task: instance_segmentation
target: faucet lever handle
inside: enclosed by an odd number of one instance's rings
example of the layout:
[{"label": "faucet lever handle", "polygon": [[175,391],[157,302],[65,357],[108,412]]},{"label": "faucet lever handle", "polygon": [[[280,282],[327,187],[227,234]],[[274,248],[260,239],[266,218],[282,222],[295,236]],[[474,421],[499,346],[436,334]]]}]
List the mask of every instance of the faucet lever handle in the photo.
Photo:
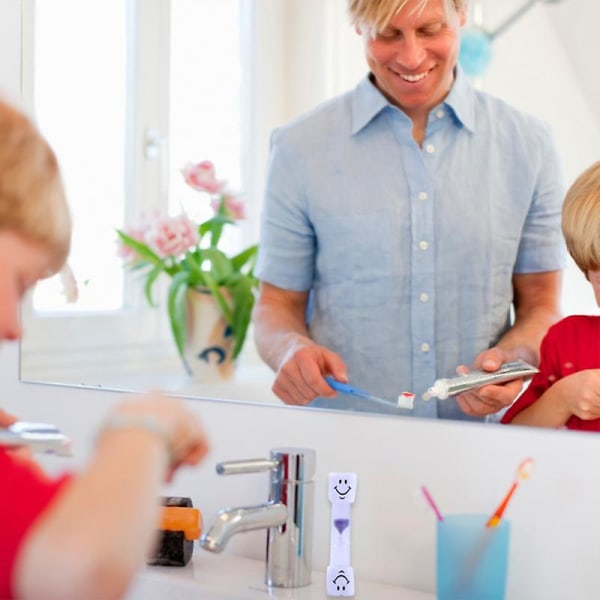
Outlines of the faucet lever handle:
[{"label": "faucet lever handle", "polygon": [[279,465],[279,461],[260,458],[255,459],[235,460],[217,463],[216,468],[216,472],[220,475],[227,475],[251,473],[261,472],[276,469]]}]

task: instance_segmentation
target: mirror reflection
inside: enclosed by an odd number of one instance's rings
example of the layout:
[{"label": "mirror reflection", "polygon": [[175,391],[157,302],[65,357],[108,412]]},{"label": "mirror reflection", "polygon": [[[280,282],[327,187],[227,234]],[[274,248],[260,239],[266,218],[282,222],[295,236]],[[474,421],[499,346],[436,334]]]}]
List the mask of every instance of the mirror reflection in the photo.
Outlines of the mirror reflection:
[{"label": "mirror reflection", "polygon": [[[224,380],[213,373],[195,381],[184,370],[171,334],[167,305],[167,281],[156,279],[153,307],[146,302],[143,280],[124,270],[117,249],[115,229],[140,221],[153,211],[184,212],[199,221],[211,218],[210,201],[186,183],[181,171],[188,162],[212,161],[218,179],[226,179],[231,189],[243,191],[246,216],[222,241],[229,256],[258,241],[271,131],[321,102],[354,87],[367,71],[362,41],[349,23],[344,2],[315,0],[298,4],[292,0],[265,7],[266,3],[228,0],[154,0],[142,3],[68,1],[24,3],[24,90],[42,127],[61,159],[75,218],[75,241],[70,263],[78,288],[79,301],[66,304],[63,289],[69,274],[38,289],[26,310],[21,377],[28,380],[133,390],[157,386],[192,396],[281,403],[271,390],[274,374],[258,356],[253,340],[253,323],[232,377]],[[573,41],[573,23],[582,28],[593,21],[583,0],[566,0],[556,3],[540,2],[492,43],[492,60],[474,85],[551,124],[567,186],[597,156],[598,116],[592,108],[599,92],[589,80],[588,56]],[[598,313],[591,288],[571,261],[563,280],[562,313]],[[510,1],[498,6],[491,2],[471,2],[469,19],[492,29],[522,4]],[[415,389],[412,381],[385,393],[375,385],[365,385],[375,394],[388,396]],[[65,30],[64,22],[81,22],[84,26]],[[220,33],[228,30],[228,46],[225,50]]]}]

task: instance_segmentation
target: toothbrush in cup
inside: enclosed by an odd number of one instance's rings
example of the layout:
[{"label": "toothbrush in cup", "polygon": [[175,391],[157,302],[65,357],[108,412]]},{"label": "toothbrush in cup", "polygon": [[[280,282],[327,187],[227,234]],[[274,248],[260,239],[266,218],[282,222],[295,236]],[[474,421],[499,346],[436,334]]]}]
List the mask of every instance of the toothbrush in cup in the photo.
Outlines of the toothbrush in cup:
[{"label": "toothbrush in cup", "polygon": [[442,514],[426,486],[422,484],[421,490],[430,508],[435,512],[436,518],[440,522],[444,520]]},{"label": "toothbrush in cup", "polygon": [[530,478],[532,473],[534,460],[531,458],[527,458],[519,464],[515,478],[507,493],[498,506],[495,511],[486,523],[486,527],[496,527],[499,523],[508,504],[518,486],[519,482]]}]

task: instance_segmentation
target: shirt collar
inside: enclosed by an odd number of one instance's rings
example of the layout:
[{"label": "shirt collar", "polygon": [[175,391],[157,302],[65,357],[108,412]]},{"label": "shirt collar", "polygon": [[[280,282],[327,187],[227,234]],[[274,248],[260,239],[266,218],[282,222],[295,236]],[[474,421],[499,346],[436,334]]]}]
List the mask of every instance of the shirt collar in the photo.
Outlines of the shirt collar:
[{"label": "shirt collar", "polygon": [[468,78],[458,65],[455,70],[455,80],[451,89],[443,104],[450,108],[458,122],[471,132],[475,132],[475,91]]},{"label": "shirt collar", "polygon": [[[358,84],[353,93],[352,100],[352,135],[356,134],[366,126],[382,111],[391,104],[377,88],[371,79],[371,73]],[[443,104],[451,109],[457,121],[473,133],[475,129],[474,104],[474,90],[467,77],[458,65],[457,65],[455,80],[449,94]]]},{"label": "shirt collar", "polygon": [[377,115],[387,107],[392,106],[371,80],[371,74],[369,74],[358,84],[353,93],[352,100],[352,135],[356,134],[369,124]]}]

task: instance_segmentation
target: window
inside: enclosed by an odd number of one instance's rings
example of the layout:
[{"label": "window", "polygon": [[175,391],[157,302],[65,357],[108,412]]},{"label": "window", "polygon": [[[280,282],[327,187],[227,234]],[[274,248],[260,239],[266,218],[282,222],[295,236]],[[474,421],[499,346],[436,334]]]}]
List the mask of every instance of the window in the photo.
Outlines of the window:
[{"label": "window", "polygon": [[[123,278],[114,249],[113,230],[122,219],[126,190],[125,172],[131,167],[126,162],[126,148],[130,134],[127,126],[128,76],[128,5],[121,0],[106,0],[101,3],[82,2],[78,0],[38,0],[29,6],[33,13],[30,50],[33,69],[29,83],[34,112],[42,130],[53,146],[61,163],[75,223],[71,265],[80,278],[80,300],[75,304],[65,306],[58,277],[39,286],[34,297],[34,309],[44,311],[103,311],[119,309],[123,304]],[[76,27],[63,27],[68,22],[81,24]]]},{"label": "window", "polygon": [[[49,366],[58,360],[80,371],[85,364],[124,365],[144,348],[154,347],[150,361],[167,362],[176,357],[164,310],[148,308],[139,283],[123,270],[117,249],[115,229],[154,209],[179,211],[182,199],[189,193],[178,174],[185,161],[213,160],[220,174],[241,190],[241,75],[240,56],[241,18],[238,0],[24,0],[23,91],[39,125],[59,157],[74,221],[73,247],[69,262],[78,282],[79,301],[66,305],[59,276],[39,284],[25,310],[27,335],[23,343],[24,370]],[[228,44],[222,44],[223,32],[227,34]]]}]

